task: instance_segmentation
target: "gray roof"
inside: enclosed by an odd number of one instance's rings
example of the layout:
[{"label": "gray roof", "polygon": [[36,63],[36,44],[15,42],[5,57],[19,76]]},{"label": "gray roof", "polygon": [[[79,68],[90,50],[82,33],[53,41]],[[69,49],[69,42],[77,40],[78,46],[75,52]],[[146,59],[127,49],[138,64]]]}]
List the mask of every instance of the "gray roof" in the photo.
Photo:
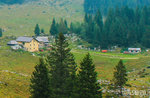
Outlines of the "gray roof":
[{"label": "gray roof", "polygon": [[15,45],[19,44],[15,41],[17,40],[12,40],[7,43],[9,45]]},{"label": "gray roof", "polygon": [[31,42],[33,38],[31,37],[19,37],[15,40],[18,42]]},{"label": "gray roof", "polygon": [[128,50],[136,50],[134,51],[139,50],[140,52],[141,48],[128,48]]},{"label": "gray roof", "polygon": [[40,36],[35,39],[38,40],[40,42],[48,43],[49,42],[48,37],[44,37]]},{"label": "gray roof", "polygon": [[11,48],[15,50],[20,49],[21,49],[21,46],[17,45],[18,46],[11,46]]}]

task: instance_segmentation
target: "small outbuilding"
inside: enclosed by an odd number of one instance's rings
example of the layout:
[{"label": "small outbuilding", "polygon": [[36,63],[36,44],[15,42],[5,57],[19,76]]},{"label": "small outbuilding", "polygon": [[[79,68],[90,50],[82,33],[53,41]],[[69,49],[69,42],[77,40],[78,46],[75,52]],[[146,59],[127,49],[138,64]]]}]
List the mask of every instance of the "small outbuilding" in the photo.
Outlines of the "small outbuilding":
[{"label": "small outbuilding", "polygon": [[7,45],[10,46],[14,46],[18,45],[17,41],[16,40],[12,40],[8,42]]},{"label": "small outbuilding", "polygon": [[22,48],[18,43],[16,40],[12,40],[8,42],[7,45],[11,47],[13,50],[17,50]]},{"label": "small outbuilding", "polygon": [[49,41],[48,37],[44,36],[39,36],[35,39],[39,42],[39,48],[47,47],[49,43]]},{"label": "small outbuilding", "polygon": [[141,52],[141,48],[128,48],[128,52],[131,53],[140,53]]}]

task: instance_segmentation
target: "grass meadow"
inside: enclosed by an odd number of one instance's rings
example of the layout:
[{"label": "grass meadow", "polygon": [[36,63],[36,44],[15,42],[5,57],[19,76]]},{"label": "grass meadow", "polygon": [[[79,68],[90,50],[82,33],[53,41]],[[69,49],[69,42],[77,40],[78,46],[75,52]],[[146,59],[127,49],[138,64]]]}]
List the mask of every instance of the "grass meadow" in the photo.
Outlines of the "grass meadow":
[{"label": "grass meadow", "polygon": [[[54,1],[44,4],[48,0],[44,0],[42,1],[46,1],[42,3],[32,3],[20,5],[0,5],[0,27],[4,29],[3,35],[6,36],[30,36],[34,35],[34,28],[37,23],[41,26],[39,27],[45,29],[45,33],[49,33],[49,29],[53,18],[54,16],[58,22],[60,18],[62,18],[67,19],[69,24],[71,21],[76,22],[82,22],[83,20],[83,16],[84,16],[82,4],[83,4],[83,0],[70,0],[59,0],[56,2],[52,2]],[[0,49],[0,98],[27,98],[30,96],[29,91],[30,78],[36,64],[38,63],[39,57],[33,56],[28,52],[20,52],[12,51],[9,46],[7,48],[6,43],[10,40],[4,39],[0,39],[0,45],[2,46]],[[133,55],[133,54],[111,53],[104,53],[92,51],[73,49],[71,52],[75,55],[75,60],[78,66],[83,58],[88,52],[90,53],[92,58],[93,58],[93,63],[95,64],[98,77],[98,79],[109,80],[113,79],[113,75],[114,67],[116,66],[120,59],[122,59],[127,69],[128,73],[128,80],[129,78],[128,84],[133,85],[129,88],[134,89],[147,89],[150,85],[150,76],[146,73],[150,73],[150,69],[147,69],[148,66],[150,66],[150,56],[146,54],[137,54]],[[145,70],[145,77],[140,77],[140,73],[144,68]],[[66,5],[64,1],[68,3]]]},{"label": "grass meadow", "polygon": [[45,33],[49,34],[49,31],[52,20],[55,16],[55,18],[58,22],[60,19],[61,18],[65,19],[68,21],[68,25],[71,21],[74,22],[79,22],[83,21],[84,12],[83,10],[82,3],[83,5],[83,0],[60,0],[56,0],[57,2],[52,1],[50,2],[46,1],[48,0],[44,0],[41,2],[32,2],[20,5],[16,4],[17,5],[0,5],[0,27],[4,29],[4,36],[8,36],[6,35],[12,36],[10,35],[17,36],[30,36],[34,35],[34,29],[36,24],[39,24],[41,29],[42,27],[45,31]]},{"label": "grass meadow", "polygon": [[[30,76],[34,69],[34,67],[38,62],[39,57],[33,56],[28,52],[19,52],[11,51],[9,47],[5,47],[5,46],[0,49],[0,87],[1,85],[0,92],[0,97],[5,97],[26,98],[30,96],[29,92]],[[122,54],[118,53],[118,54],[105,53],[90,51],[73,49],[72,52],[73,53],[75,57],[75,61],[76,61],[78,66],[83,58],[88,52],[90,53],[94,63],[96,67],[96,70],[98,74],[98,79],[109,80],[111,80],[113,76],[114,67],[115,67],[120,59],[121,58],[126,66],[127,69],[129,73],[128,76],[128,80],[129,78],[128,84],[133,85],[133,86],[129,88],[134,89],[142,89],[142,86],[144,86],[146,90],[150,85],[149,83],[150,81],[150,76],[148,76],[148,75],[142,78],[140,78],[138,74],[142,69],[146,69],[145,73],[149,73],[150,71],[150,69],[147,69],[146,68],[149,64],[150,63],[149,61],[150,57],[149,56],[145,56],[142,54],[134,55],[126,54]]]}]

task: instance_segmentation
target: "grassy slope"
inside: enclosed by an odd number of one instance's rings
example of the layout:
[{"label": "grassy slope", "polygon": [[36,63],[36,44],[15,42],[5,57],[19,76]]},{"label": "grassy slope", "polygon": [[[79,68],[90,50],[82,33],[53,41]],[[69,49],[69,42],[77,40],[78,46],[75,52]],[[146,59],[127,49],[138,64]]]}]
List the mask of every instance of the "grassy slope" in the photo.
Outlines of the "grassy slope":
[{"label": "grassy slope", "polygon": [[[28,53],[12,52],[9,49],[7,50],[0,49],[0,81],[3,83],[0,83],[1,86],[0,91],[0,97],[8,96],[15,97],[28,97],[29,95],[29,84],[30,76],[33,70],[34,70],[34,67],[37,63],[39,58],[31,56],[32,55]],[[96,66],[96,70],[98,73],[98,78],[100,79],[104,79],[108,80],[112,79],[113,74],[113,70],[115,66],[118,63],[119,59],[124,57],[123,61],[126,66],[128,71],[130,71],[129,77],[129,83],[133,85],[142,86],[144,85],[146,87],[150,86],[148,83],[149,83],[150,77],[148,76],[147,76],[144,78],[139,78],[134,75],[136,75],[142,68],[146,68],[148,65],[150,57],[141,55],[131,55],[125,54],[127,55],[119,54],[113,54],[109,53],[103,54],[105,53],[94,52],[90,51],[90,55],[91,54],[93,59]],[[72,52],[75,56],[76,61],[78,66],[81,60],[88,51],[78,50],[72,50]],[[133,69],[135,69],[135,72],[132,72],[131,71]],[[135,79],[137,78],[137,80],[135,81],[130,79]],[[148,72],[150,72],[150,70],[145,70]],[[136,59],[134,59],[138,57],[140,58]],[[9,72],[5,71],[8,70]],[[110,58],[113,57],[115,58]]]},{"label": "grassy slope", "polygon": [[[45,2],[39,4],[38,2],[36,3],[32,2],[32,3],[22,5],[2,6],[0,8],[0,27],[1,27],[5,30],[4,35],[13,35],[17,36],[24,35],[33,35],[33,33],[34,27],[36,23],[39,23],[41,28],[44,28],[47,34],[53,17],[56,17],[57,20],[62,17],[65,18],[70,21],[82,21],[83,15],[83,8],[81,7],[83,0],[70,0],[58,0],[54,3],[55,2],[51,1],[52,5],[45,3],[48,0],[42,0]],[[11,52],[7,46],[5,49],[0,49],[0,97],[13,97],[11,98],[18,97],[25,97],[25,98],[29,96],[29,85],[30,75],[34,69],[34,67],[38,61],[38,58],[32,56],[28,53]],[[96,70],[98,73],[98,78],[101,79],[105,79],[109,80],[112,79],[114,66],[117,65],[118,62],[120,58],[124,59],[124,63],[127,67],[128,71],[135,69],[135,71],[130,73],[129,81],[129,83],[133,85],[137,85],[142,86],[140,85],[150,86],[149,81],[150,83],[150,76],[148,76],[144,78],[137,78],[136,74],[142,69],[149,65],[149,61],[150,57],[146,57],[143,55],[133,55],[115,54],[107,53],[107,54],[96,52],[90,52],[96,66]],[[86,53],[88,51],[76,50],[72,50],[73,54],[75,55],[76,61],[79,64],[80,61]],[[69,1],[68,5],[62,5],[64,1]],[[146,72],[150,72],[150,70],[146,70]],[[130,79],[138,79],[135,81]],[[2,42],[0,42],[1,44],[5,44]],[[28,76],[24,76],[24,74],[26,75]],[[9,72],[5,71],[8,70]]]},{"label": "grassy slope", "polygon": [[21,5],[14,5],[8,6],[6,5],[0,6],[0,27],[1,27],[5,30],[4,35],[13,35],[17,36],[24,35],[33,35],[34,28],[37,23],[39,24],[41,28],[44,28],[46,33],[50,32],[49,31],[50,25],[53,18],[54,17],[59,21],[60,18],[64,18],[68,20],[69,22],[74,21],[78,21],[78,22],[82,21],[83,15],[83,10],[82,3],[83,5],[83,0],[54,0],[57,2],[55,2],[52,0],[41,0],[38,2],[32,2]]}]

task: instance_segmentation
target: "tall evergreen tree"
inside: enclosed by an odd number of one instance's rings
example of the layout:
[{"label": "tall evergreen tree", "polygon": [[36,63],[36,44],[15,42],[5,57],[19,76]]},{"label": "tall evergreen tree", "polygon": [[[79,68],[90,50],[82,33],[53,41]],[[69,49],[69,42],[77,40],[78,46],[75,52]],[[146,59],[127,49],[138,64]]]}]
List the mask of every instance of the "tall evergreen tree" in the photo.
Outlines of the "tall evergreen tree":
[{"label": "tall evergreen tree", "polygon": [[2,33],[2,29],[0,27],[0,36],[1,38],[3,34]]},{"label": "tall evergreen tree", "polygon": [[114,79],[113,79],[115,87],[115,88],[119,88],[120,90],[120,94],[122,97],[122,89],[126,83],[128,79],[127,78],[127,71],[124,65],[123,64],[122,60],[120,60],[118,64],[115,68],[114,75]]},{"label": "tall evergreen tree", "polygon": [[39,36],[40,34],[40,29],[38,24],[36,24],[36,26],[34,32],[36,36]]},{"label": "tall evergreen tree", "polygon": [[76,76],[74,71],[76,70],[76,65],[74,60],[74,56],[70,53],[70,48],[68,48],[68,44],[69,45],[66,39],[62,33],[59,33],[59,34],[56,40],[54,45],[53,45],[52,49],[49,54],[47,58],[47,59],[49,63],[51,78],[51,85],[54,93],[53,98],[68,98],[73,95],[75,94],[71,93],[75,91],[74,88],[75,88],[74,85],[75,77],[73,76]]},{"label": "tall evergreen tree", "polygon": [[143,46],[148,47],[146,48],[150,48],[150,44],[149,46],[150,42],[150,33],[149,32],[145,32],[147,33],[144,33],[144,35],[142,39],[142,42]]},{"label": "tall evergreen tree", "polygon": [[35,66],[35,70],[32,75],[31,79],[30,90],[31,94],[31,98],[50,98],[52,94],[49,84],[50,83],[48,74],[48,70],[46,66],[47,66],[47,65],[42,57],[40,60],[40,63],[39,64]]},{"label": "tall evergreen tree", "polygon": [[58,33],[58,27],[56,25],[55,18],[53,18],[52,24],[49,32],[50,32],[51,35],[57,35]]},{"label": "tall evergreen tree", "polygon": [[103,19],[100,11],[99,9],[95,16],[95,21],[100,28],[102,32],[103,26]]},{"label": "tall evergreen tree", "polygon": [[79,98],[102,98],[102,94],[100,90],[100,87],[97,81],[97,73],[95,71],[95,65],[94,65],[91,57],[89,53],[88,53],[81,62],[80,65],[80,70],[78,76],[78,78],[79,82],[78,80],[79,89],[78,94],[79,92]]},{"label": "tall evergreen tree", "polygon": [[61,19],[59,24],[58,27],[58,31],[64,33],[62,34],[67,34],[68,32],[67,21],[65,21],[62,19]]},{"label": "tall evergreen tree", "polygon": [[69,31],[71,32],[69,33],[73,33],[74,31],[74,27],[72,22],[71,22]]},{"label": "tall evergreen tree", "polygon": [[41,33],[44,34],[44,29],[41,29]]}]

